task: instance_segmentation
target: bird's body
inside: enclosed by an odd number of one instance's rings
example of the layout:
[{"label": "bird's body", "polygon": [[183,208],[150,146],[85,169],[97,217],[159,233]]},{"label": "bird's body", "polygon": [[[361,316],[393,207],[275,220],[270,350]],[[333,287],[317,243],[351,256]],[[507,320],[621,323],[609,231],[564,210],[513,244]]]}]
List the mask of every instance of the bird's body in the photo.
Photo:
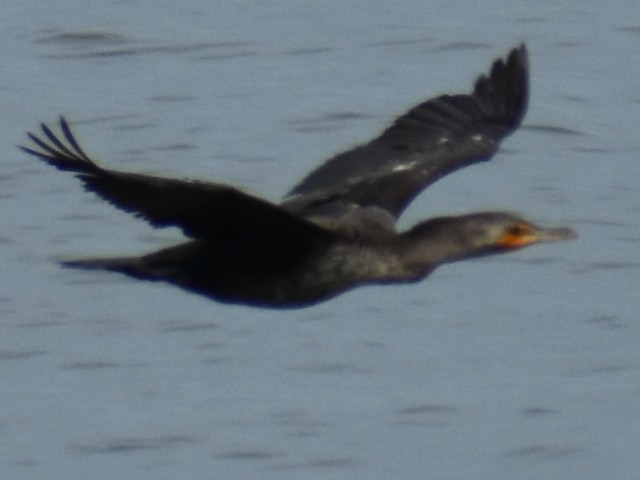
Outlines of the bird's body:
[{"label": "bird's body", "polygon": [[498,59],[487,76],[481,76],[470,95],[444,95],[423,103],[403,115],[373,141],[332,158],[312,172],[292,190],[279,206],[225,185],[155,177],[107,170],[97,165],[79,146],[64,118],[60,122],[63,137],[56,136],[47,126],[41,125],[45,139],[29,134],[38,149],[22,148],[59,169],[74,171],[86,187],[120,208],[142,217],[156,227],[179,226],[191,241],[140,257],[79,260],[65,263],[69,266],[117,271],[141,279],[169,282],[220,301],[272,307],[299,307],[319,302],[362,284],[411,282],[421,280],[442,263],[520,248],[537,242],[558,240],[574,236],[569,229],[544,230],[519,217],[501,212],[486,212],[427,220],[404,232],[395,231],[395,222],[414,197],[437,179],[467,165],[491,158],[502,139],[520,125],[528,101],[528,66],[525,46],[513,49],[506,60]]},{"label": "bird's body", "polygon": [[[88,263],[81,261],[75,265],[80,267],[101,268],[122,272],[139,279],[168,281],[191,291],[209,296],[222,301],[284,307],[297,307],[319,302],[358,285],[375,282],[397,282],[409,278],[398,257],[386,244],[379,249],[374,245],[358,245],[348,242],[336,242],[328,247],[306,252],[302,255],[283,255],[273,256],[266,252],[252,250],[240,255],[229,254],[229,250],[205,241],[196,240],[138,258],[108,259]],[[231,252],[239,251],[235,247]]]}]

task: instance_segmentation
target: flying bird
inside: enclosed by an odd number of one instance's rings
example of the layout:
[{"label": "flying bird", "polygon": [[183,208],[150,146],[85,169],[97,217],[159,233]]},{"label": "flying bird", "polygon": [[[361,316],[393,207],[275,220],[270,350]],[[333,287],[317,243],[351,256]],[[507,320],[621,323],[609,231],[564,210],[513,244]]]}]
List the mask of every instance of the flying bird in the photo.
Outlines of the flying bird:
[{"label": "flying bird", "polygon": [[419,104],[400,117],[372,141],[339,154],[320,165],[290,191],[281,203],[272,203],[225,184],[159,177],[111,170],[95,162],[79,144],[68,122],[61,116],[58,134],[43,123],[39,134],[28,133],[32,145],[21,149],[62,171],[71,171],[91,191],[115,206],[149,222],[154,227],[178,226],[189,239],[183,243],[141,256],[87,259],[64,262],[64,266],[119,272],[139,279],[168,282],[218,301],[264,307],[301,307],[319,303],[360,285],[418,282],[441,264],[485,255],[505,253],[535,244],[573,238],[576,234],[569,228],[543,228],[513,213],[491,211],[427,219],[404,231],[397,231],[395,225],[405,209],[420,192],[438,179],[465,166],[491,159],[502,141],[520,125],[527,108],[529,67],[525,44],[511,50],[506,57],[495,60],[487,73],[479,77],[470,93],[442,95]]}]

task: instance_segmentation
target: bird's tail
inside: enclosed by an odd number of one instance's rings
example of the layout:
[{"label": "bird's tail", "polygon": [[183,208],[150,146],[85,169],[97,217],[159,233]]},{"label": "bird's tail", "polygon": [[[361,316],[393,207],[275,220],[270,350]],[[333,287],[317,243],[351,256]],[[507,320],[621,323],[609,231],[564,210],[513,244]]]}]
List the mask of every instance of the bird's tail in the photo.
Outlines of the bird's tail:
[{"label": "bird's tail", "polygon": [[136,278],[148,280],[162,280],[161,274],[148,266],[141,257],[118,257],[114,258],[93,258],[64,261],[60,263],[63,267],[87,270],[102,270],[122,273]]}]

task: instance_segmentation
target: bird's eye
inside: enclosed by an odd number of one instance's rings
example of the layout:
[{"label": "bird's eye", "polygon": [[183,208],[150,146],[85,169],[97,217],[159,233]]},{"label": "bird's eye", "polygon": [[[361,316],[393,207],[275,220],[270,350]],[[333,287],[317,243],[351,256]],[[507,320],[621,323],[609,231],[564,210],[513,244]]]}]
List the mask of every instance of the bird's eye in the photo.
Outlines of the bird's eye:
[{"label": "bird's eye", "polygon": [[510,226],[507,232],[509,236],[519,237],[524,236],[530,234],[532,230],[530,226],[522,223],[520,223]]}]

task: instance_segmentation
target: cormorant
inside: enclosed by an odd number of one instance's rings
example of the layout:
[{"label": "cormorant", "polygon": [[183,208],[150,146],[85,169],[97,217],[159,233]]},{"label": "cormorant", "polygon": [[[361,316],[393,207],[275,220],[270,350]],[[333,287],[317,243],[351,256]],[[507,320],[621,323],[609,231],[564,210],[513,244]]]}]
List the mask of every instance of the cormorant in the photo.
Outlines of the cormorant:
[{"label": "cormorant", "polygon": [[86,188],[119,208],[144,219],[155,227],[179,226],[189,239],[184,243],[139,257],[86,259],[63,263],[70,267],[116,271],[141,279],[168,282],[219,301],[265,307],[301,307],[321,302],[359,285],[418,282],[443,263],[491,254],[503,253],[538,243],[574,238],[574,232],[567,228],[545,229],[511,213],[485,212],[435,218],[421,222],[404,232],[397,232],[394,225],[406,207],[428,185],[457,169],[492,158],[502,140],[519,126],[527,108],[529,71],[526,47],[522,44],[494,62],[488,74],[479,76],[470,94],[442,95],[426,101],[409,110],[373,140],[334,157],[318,167],[289,192],[282,203],[275,204],[223,184],[156,177],[110,170],[95,163],[78,144],[65,118],[60,118],[60,135],[42,123],[40,136],[28,133],[35,146],[21,148],[60,170],[74,172]]}]

